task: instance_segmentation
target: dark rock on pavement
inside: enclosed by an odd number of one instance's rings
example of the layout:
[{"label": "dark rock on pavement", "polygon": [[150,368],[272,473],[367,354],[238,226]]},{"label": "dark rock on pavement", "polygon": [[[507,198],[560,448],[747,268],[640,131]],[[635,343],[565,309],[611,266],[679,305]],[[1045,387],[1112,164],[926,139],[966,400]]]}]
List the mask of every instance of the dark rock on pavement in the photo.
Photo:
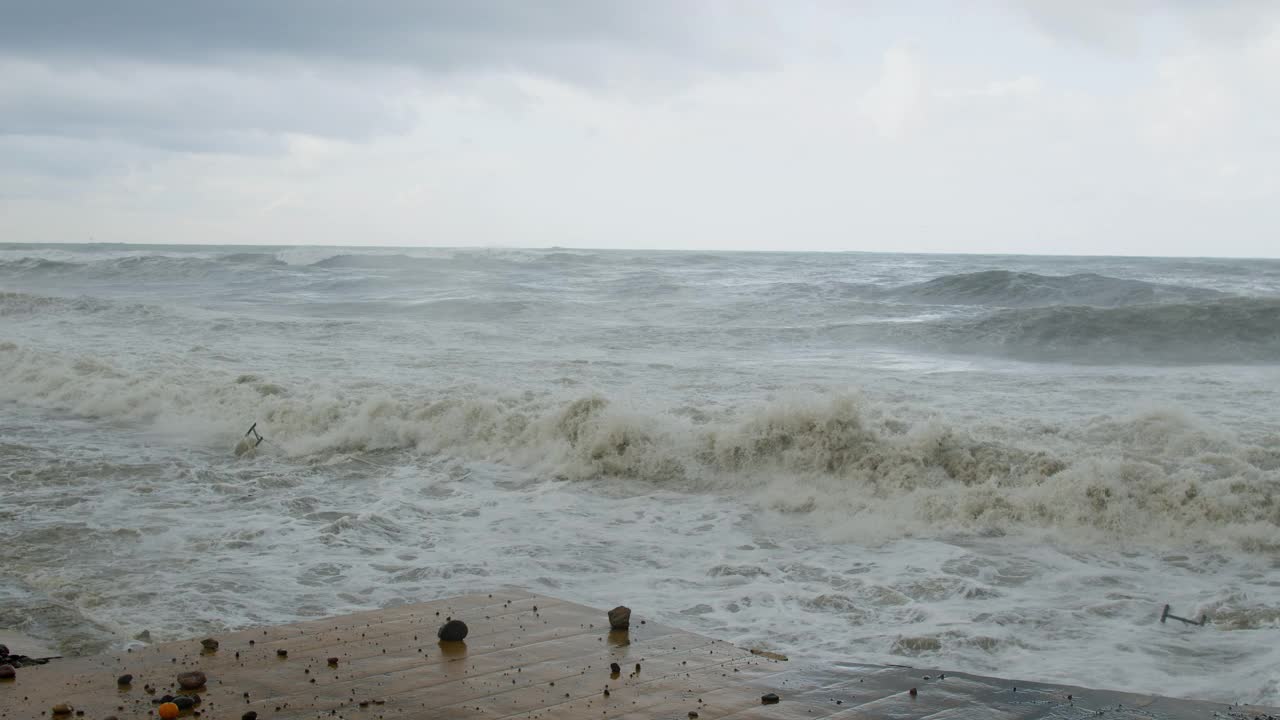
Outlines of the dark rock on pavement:
[{"label": "dark rock on pavement", "polygon": [[631,610],[624,606],[618,606],[608,612],[608,617],[612,630],[625,630],[629,629]]},{"label": "dark rock on pavement", "polygon": [[205,673],[198,671],[192,671],[179,674],[176,679],[181,688],[188,690],[195,690],[201,688],[206,684],[207,680]]},{"label": "dark rock on pavement", "polygon": [[440,627],[438,631],[438,638],[442,641],[451,642],[462,641],[468,633],[468,629],[465,623],[459,620],[450,620]]}]

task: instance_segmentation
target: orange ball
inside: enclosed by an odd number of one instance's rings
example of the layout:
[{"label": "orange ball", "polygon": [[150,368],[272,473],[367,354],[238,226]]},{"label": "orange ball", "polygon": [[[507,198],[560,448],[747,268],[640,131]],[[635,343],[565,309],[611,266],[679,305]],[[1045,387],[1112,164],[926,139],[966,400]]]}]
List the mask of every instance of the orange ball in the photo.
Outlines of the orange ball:
[{"label": "orange ball", "polygon": [[161,704],[158,708],[158,715],[164,720],[172,720],[180,715],[180,708],[175,703],[169,702]]}]

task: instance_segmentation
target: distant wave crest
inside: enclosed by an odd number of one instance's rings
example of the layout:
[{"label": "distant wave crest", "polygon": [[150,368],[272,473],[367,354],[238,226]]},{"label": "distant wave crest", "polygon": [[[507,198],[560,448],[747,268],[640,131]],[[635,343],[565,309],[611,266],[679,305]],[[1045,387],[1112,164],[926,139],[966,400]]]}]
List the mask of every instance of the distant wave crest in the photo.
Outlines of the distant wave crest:
[{"label": "distant wave crest", "polygon": [[1001,310],[975,318],[951,318],[901,327],[890,333],[947,349],[983,353],[999,353],[1031,359],[1109,362],[1132,361],[1163,363],[1246,363],[1280,361],[1280,299],[1260,297],[1114,307],[1065,306]]},{"label": "distant wave crest", "polygon": [[7,275],[25,278],[40,277],[64,277],[78,279],[122,281],[187,280],[202,280],[216,273],[235,272],[237,265],[250,264],[256,266],[271,265],[269,261],[246,253],[221,257],[216,260],[197,256],[140,255],[80,261],[63,261],[31,257],[0,260],[0,277]]},{"label": "distant wave crest", "polygon": [[1001,307],[1029,307],[1055,305],[1079,305],[1111,307],[1139,304],[1203,300],[1224,297],[1224,293],[1210,289],[1117,278],[1091,273],[1056,276],[1004,270],[988,271],[948,275],[879,292],[883,297],[899,301],[959,305],[983,305]]},{"label": "distant wave crest", "polygon": [[239,264],[273,266],[287,266],[286,262],[277,257],[276,253],[252,252],[246,252],[244,253],[233,253],[219,256],[215,259],[219,262],[230,264]]},{"label": "distant wave crest", "polygon": [[79,263],[36,257],[22,257],[8,260],[0,260],[0,273],[21,275],[26,274],[47,275],[70,272],[84,266]]},{"label": "distant wave crest", "polygon": [[402,254],[338,254],[310,263],[308,267],[327,268],[395,269],[401,268],[408,264],[422,264],[424,259]]}]

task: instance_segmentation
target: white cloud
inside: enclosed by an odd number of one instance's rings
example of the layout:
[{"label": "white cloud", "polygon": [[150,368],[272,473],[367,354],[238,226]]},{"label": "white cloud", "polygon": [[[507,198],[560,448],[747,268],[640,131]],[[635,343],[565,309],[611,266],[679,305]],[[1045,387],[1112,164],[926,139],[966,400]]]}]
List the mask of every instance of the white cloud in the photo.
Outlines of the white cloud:
[{"label": "white cloud", "polygon": [[861,106],[863,112],[871,121],[881,135],[887,138],[901,138],[924,121],[926,95],[925,90],[925,80],[920,62],[907,50],[900,48],[891,48],[884,53],[879,79],[863,96]]},{"label": "white cloud", "polygon": [[988,98],[999,98],[1031,95],[1040,91],[1043,87],[1040,79],[1029,75],[1023,75],[1016,78],[1004,80],[992,80],[976,87],[943,89],[936,92],[935,96],[942,99]]}]

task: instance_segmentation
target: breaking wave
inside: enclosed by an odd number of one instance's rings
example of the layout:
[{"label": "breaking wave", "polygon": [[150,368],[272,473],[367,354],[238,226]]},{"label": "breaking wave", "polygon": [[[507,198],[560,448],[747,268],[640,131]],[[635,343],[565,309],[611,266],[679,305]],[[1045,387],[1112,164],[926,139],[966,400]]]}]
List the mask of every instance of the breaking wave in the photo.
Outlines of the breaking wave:
[{"label": "breaking wave", "polygon": [[100,358],[72,358],[0,342],[0,399],[119,421],[152,424],[168,433],[185,433],[214,453],[228,452],[250,418],[293,461],[331,461],[335,454],[378,451],[436,453],[510,464],[543,476],[572,480],[620,482],[640,493],[656,485],[676,491],[748,494],[766,508],[811,515],[814,524],[832,533],[882,540],[905,536],[1052,531],[1107,541],[1227,544],[1248,551],[1276,551],[1280,546],[1280,436],[1245,440],[1172,411],[1154,411],[1119,420],[1108,418],[1033,430],[1013,426],[979,431],[937,420],[917,421],[911,408],[873,403],[851,394],[793,399],[729,410],[676,408],[644,413],[606,396],[486,392],[473,387],[443,388],[293,386],[252,375],[235,377],[168,367],[125,371]]}]

